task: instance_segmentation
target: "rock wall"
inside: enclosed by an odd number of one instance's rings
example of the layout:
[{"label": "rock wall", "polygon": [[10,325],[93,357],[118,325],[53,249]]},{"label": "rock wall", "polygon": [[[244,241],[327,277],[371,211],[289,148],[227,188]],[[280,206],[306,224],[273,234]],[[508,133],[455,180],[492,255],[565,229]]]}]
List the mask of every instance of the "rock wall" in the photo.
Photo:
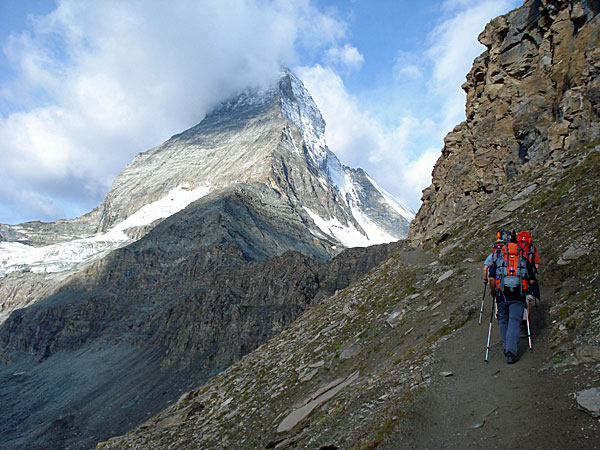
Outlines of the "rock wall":
[{"label": "rock wall", "polygon": [[423,191],[422,205],[410,228],[409,237],[418,244],[444,241],[445,232],[452,224],[465,219],[487,198],[497,192],[511,178],[534,167],[556,163],[564,152],[600,138],[600,2],[593,0],[562,1],[558,0],[526,0],[522,7],[491,21],[477,39],[488,48],[475,61],[462,88],[467,92],[466,119],[446,136],[442,154],[434,166],[431,185]]}]

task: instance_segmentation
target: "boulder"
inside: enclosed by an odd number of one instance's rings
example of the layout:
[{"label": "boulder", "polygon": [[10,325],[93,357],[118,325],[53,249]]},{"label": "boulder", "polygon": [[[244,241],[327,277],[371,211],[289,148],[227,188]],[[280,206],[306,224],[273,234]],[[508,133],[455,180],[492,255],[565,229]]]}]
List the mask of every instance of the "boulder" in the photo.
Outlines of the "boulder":
[{"label": "boulder", "polygon": [[597,387],[585,390],[584,390],[577,393],[576,398],[579,409],[596,418],[600,417],[600,388]]}]

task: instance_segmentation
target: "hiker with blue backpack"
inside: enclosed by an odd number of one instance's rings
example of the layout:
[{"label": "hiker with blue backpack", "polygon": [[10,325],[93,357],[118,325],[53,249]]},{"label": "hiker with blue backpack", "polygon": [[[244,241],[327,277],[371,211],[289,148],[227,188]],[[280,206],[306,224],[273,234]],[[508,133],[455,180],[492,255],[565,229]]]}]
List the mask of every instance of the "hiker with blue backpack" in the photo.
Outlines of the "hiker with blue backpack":
[{"label": "hiker with blue backpack", "polygon": [[[500,231],[497,235],[497,239],[490,258],[486,259],[484,273],[490,286],[490,290],[498,309],[498,321],[505,355],[508,364],[512,364],[518,361],[518,344],[521,333],[521,322],[524,315],[526,304],[526,296],[529,291],[535,277],[533,266],[521,250],[517,242],[516,234],[508,231]],[[490,332],[493,313],[493,309],[490,321]],[[488,351],[489,349],[489,333],[488,335]]]}]

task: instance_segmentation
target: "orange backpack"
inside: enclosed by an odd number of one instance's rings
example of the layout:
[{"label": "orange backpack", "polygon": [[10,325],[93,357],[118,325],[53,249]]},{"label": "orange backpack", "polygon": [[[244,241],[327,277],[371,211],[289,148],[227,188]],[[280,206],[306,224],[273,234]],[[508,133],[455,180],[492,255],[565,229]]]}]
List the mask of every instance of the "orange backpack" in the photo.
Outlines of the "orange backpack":
[{"label": "orange backpack", "polygon": [[527,265],[524,254],[520,250],[519,244],[515,242],[508,242],[496,250],[494,254],[493,261],[496,265],[496,275],[497,289],[502,292],[518,293],[523,294],[527,289]]}]

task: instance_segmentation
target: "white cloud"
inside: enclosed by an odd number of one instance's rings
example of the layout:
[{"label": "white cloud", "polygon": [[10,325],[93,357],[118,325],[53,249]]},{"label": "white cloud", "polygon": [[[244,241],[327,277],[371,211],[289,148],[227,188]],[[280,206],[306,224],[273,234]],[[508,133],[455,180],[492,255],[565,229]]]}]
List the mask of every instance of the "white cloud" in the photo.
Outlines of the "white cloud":
[{"label": "white cloud", "polygon": [[423,66],[422,58],[417,55],[416,54],[404,51],[399,51],[397,54],[394,62],[393,71],[397,80],[402,82],[406,79],[419,79],[423,74],[422,64]]},{"label": "white cloud", "polygon": [[[365,65],[365,58],[347,38],[347,24],[317,10],[310,0],[179,0],[175,2],[120,0],[60,0],[54,13],[34,19],[31,29],[4,42],[3,49],[19,78],[0,85],[0,222],[38,219],[49,220],[86,212],[99,203],[118,171],[138,153],[199,122],[207,111],[222,99],[251,84],[263,84],[278,72],[279,64],[298,64],[298,48],[313,56],[322,55],[327,68],[317,65],[301,68],[298,73],[319,105],[327,122],[327,142],[347,165],[364,167],[378,183],[413,207],[418,208],[421,189],[429,184],[432,165],[443,144],[442,137],[464,118],[464,94],[460,87],[475,57],[485,49],[475,41],[489,19],[518,5],[517,0],[445,0],[440,9],[443,19],[430,35],[428,50],[417,54],[398,50],[392,69],[397,86],[384,86],[359,98],[349,94],[339,74],[354,74]],[[369,100],[371,110],[360,103]]]},{"label": "white cloud", "polygon": [[444,114],[443,123],[444,134],[451,130],[457,123],[464,119],[464,112],[466,97],[460,86],[466,81],[466,75],[472,67],[473,60],[486,49],[475,39],[490,20],[518,5],[515,0],[446,0],[443,5],[443,9],[450,11],[451,15],[437,26],[428,37],[431,44],[426,53],[427,57],[432,65],[432,76],[428,84],[435,95],[440,95],[444,100],[442,108]]},{"label": "white cloud", "polygon": [[[0,166],[0,203],[12,205],[14,212],[10,221],[37,219],[54,220],[61,209],[58,204],[78,205],[79,214],[88,211],[101,200],[115,175],[138,153],[158,144],[171,135],[199,122],[216,103],[248,86],[265,84],[278,73],[280,65],[295,61],[298,46],[329,48],[345,35],[345,24],[318,12],[308,0],[211,0],[147,1],[98,1],[62,0],[50,15],[35,18],[30,29],[4,43],[4,51],[19,77],[0,86],[0,103],[5,111],[0,117],[0,138],[3,162]],[[38,197],[56,198],[53,208],[40,208]],[[9,221],[4,205],[0,222]],[[30,191],[30,196],[17,196],[19,191]]]},{"label": "white cloud", "polygon": [[404,176],[404,187],[409,193],[410,198],[414,200],[415,197],[421,197],[423,190],[431,184],[431,176],[433,167],[440,155],[440,149],[436,148],[430,148],[421,153],[416,160],[411,160],[403,174]]},{"label": "white cloud", "polygon": [[[431,172],[443,146],[443,137],[464,119],[465,95],[461,88],[475,58],[486,49],[475,40],[490,19],[514,7],[517,0],[448,0],[442,5],[445,17],[429,35],[429,45],[422,54],[398,50],[392,69],[396,85],[378,89],[379,100],[371,106],[389,114],[387,119],[375,112],[365,109],[357,98],[349,94],[341,78],[333,67],[312,66],[296,69],[299,75],[320,108],[327,123],[326,133],[328,145],[346,165],[363,168],[384,188],[415,209],[419,207],[422,190],[431,183]],[[390,123],[389,111],[393,111],[398,119]],[[384,104],[393,101],[395,106]]]},{"label": "white cloud", "polygon": [[336,47],[328,49],[325,53],[325,58],[330,64],[349,70],[358,70],[364,64],[364,56],[359,52],[357,48],[349,45],[350,44],[346,44],[342,47]]}]

